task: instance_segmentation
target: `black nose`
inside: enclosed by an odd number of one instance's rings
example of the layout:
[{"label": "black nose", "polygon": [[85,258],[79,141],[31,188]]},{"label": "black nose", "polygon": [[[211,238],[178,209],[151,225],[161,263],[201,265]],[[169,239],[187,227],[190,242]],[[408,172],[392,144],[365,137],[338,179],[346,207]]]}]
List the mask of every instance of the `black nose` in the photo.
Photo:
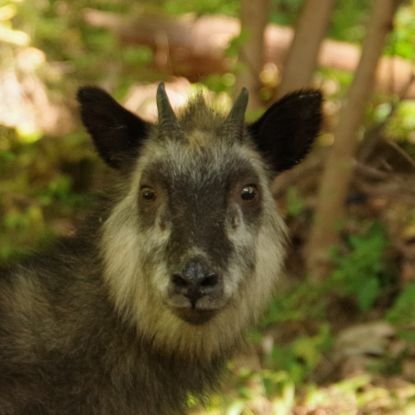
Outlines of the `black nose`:
[{"label": "black nose", "polygon": [[192,260],[188,262],[180,273],[176,273],[172,275],[172,282],[175,292],[183,295],[189,299],[194,307],[198,299],[204,296],[213,294],[220,289],[220,279],[217,273],[213,272],[202,260]]}]

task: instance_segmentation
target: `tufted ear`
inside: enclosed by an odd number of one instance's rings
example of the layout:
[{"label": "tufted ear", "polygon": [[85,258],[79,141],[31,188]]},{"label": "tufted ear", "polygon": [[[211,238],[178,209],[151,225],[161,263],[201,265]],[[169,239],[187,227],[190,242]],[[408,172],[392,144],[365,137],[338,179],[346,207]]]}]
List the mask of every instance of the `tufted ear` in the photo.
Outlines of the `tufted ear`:
[{"label": "tufted ear", "polygon": [[319,131],[321,125],[322,119],[321,107],[322,103],[322,97],[321,92],[314,90],[301,90],[287,95],[282,98],[271,106],[256,122],[248,126],[248,131],[253,139],[257,147],[276,172],[287,170],[303,159],[309,151]]},{"label": "tufted ear", "polygon": [[77,97],[80,104],[80,112],[83,123],[93,139],[96,148],[100,156],[110,167],[122,170],[128,167],[137,156],[140,146],[147,135],[151,125],[124,108],[113,99],[110,95],[100,88],[92,87],[84,87],[79,89]]}]

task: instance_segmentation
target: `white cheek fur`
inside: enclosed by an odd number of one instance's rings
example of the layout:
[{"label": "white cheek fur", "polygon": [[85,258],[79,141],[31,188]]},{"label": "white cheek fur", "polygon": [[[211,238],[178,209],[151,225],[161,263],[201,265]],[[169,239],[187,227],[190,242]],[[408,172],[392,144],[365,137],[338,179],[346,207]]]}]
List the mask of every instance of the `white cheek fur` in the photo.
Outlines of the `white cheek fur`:
[{"label": "white cheek fur", "polygon": [[[105,280],[117,309],[123,317],[136,326],[139,333],[151,339],[157,347],[163,348],[195,358],[212,358],[225,349],[230,348],[239,340],[243,331],[256,320],[271,296],[277,278],[281,271],[284,252],[285,228],[275,209],[271,194],[267,187],[266,178],[260,183],[263,194],[263,204],[262,221],[254,233],[245,222],[241,210],[237,208],[238,227],[226,224],[226,234],[233,246],[235,254],[230,258],[224,277],[225,296],[229,299],[228,305],[210,321],[201,327],[189,325],[178,318],[164,305],[163,298],[167,292],[169,280],[166,262],[163,255],[171,235],[171,228],[158,224],[144,232],[140,231],[137,207],[137,194],[142,170],[145,165],[140,159],[129,188],[124,196],[114,208],[110,216],[104,225],[101,249],[105,267]],[[266,176],[261,162],[250,148],[238,150],[240,155],[249,158],[261,178]],[[217,150],[211,161],[213,171],[220,164],[221,154]],[[164,158],[166,149],[159,146],[151,150],[153,155]],[[253,268],[248,266],[243,255],[247,252],[251,252],[254,264]],[[181,153],[179,159],[186,164],[189,154]],[[179,146],[174,142],[174,152],[179,151]]]}]

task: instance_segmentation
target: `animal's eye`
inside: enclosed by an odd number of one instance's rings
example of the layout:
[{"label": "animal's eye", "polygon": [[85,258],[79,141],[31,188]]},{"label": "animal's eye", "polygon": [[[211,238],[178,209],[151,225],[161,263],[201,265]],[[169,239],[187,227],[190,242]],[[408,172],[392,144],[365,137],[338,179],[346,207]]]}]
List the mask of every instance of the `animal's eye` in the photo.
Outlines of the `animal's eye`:
[{"label": "animal's eye", "polygon": [[155,190],[150,187],[146,186],[142,186],[140,190],[141,197],[146,201],[154,201],[157,197]]},{"label": "animal's eye", "polygon": [[253,184],[247,184],[249,185],[245,185],[241,190],[240,196],[243,201],[252,201],[257,199],[258,193],[257,186]]}]

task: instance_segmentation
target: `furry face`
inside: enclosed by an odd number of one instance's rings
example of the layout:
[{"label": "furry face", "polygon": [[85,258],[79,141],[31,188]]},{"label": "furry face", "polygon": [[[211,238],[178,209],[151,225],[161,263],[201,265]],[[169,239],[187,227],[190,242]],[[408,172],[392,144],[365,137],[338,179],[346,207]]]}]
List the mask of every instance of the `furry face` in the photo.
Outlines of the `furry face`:
[{"label": "furry face", "polygon": [[320,124],[320,94],[314,91],[301,92],[284,98],[272,107],[254,124],[245,127],[243,120],[248,95],[243,91],[228,116],[218,114],[208,108],[201,97],[195,98],[177,119],[171,108],[162,84],[157,95],[159,118],[158,125],[149,125],[122,108],[103,91],[91,88],[81,90],[80,97],[83,120],[93,137],[98,150],[107,163],[120,171],[123,182],[119,198],[103,227],[101,250],[105,268],[104,276],[117,310],[158,348],[199,358],[212,358],[232,348],[248,325],[252,324],[267,303],[280,273],[284,254],[285,228],[277,212],[270,190],[271,171],[286,169],[302,158],[309,148]]},{"label": "furry face", "polygon": [[317,91],[302,91],[287,96],[269,108],[259,120],[249,126],[243,123],[248,94],[243,91],[228,115],[217,114],[206,106],[202,98],[196,98],[176,118],[163,88],[161,84],[157,94],[159,120],[156,125],[149,124],[127,111],[101,89],[84,87],[79,93],[82,118],[102,159],[119,174],[119,182],[109,208],[90,216],[77,235],[63,240],[48,252],[35,255],[14,267],[0,268],[0,414],[178,415],[184,413],[188,396],[202,397],[215,385],[224,362],[237,347],[246,328],[254,322],[268,302],[280,273],[284,253],[285,229],[270,192],[272,174],[287,169],[304,157],[319,129],[321,96]]}]

